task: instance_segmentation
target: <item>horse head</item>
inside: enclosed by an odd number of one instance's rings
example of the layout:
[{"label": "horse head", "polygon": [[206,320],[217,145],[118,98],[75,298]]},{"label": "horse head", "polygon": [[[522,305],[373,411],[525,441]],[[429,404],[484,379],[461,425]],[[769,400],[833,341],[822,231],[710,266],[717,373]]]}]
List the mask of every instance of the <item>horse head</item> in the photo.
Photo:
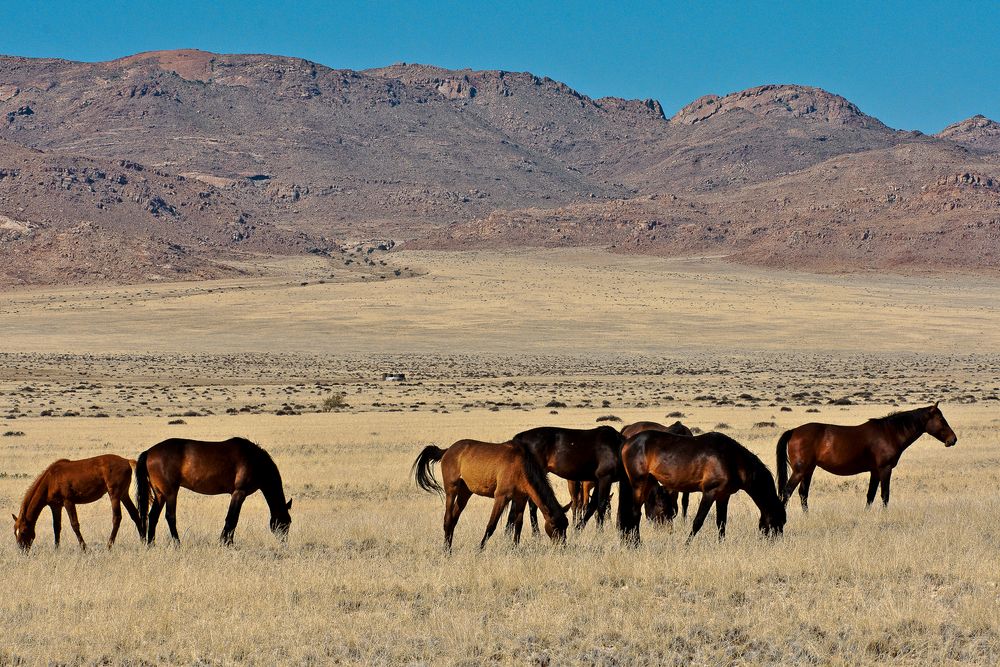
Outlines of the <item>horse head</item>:
[{"label": "horse head", "polygon": [[30,548],[35,538],[35,530],[33,525],[26,521],[20,519],[16,516],[12,514],[14,521],[14,533],[15,539],[19,547],[26,551]]},{"label": "horse head", "polygon": [[569,523],[564,513],[560,513],[547,518],[545,524],[545,530],[547,534],[554,542],[561,543],[565,543],[567,530]]},{"label": "horse head", "polygon": [[925,427],[925,432],[944,443],[946,447],[954,446],[957,442],[957,437],[940,410],[937,401],[934,405],[929,407],[927,415],[928,418]]},{"label": "horse head", "polygon": [[272,509],[272,513],[270,521],[270,528],[273,533],[282,539],[286,538],[292,521],[289,512],[292,506],[292,501],[290,498],[287,503]]},{"label": "horse head", "polygon": [[783,533],[783,527],[786,522],[786,512],[783,504],[779,502],[778,505],[769,508],[761,513],[759,528],[762,534],[767,537],[780,537]]}]

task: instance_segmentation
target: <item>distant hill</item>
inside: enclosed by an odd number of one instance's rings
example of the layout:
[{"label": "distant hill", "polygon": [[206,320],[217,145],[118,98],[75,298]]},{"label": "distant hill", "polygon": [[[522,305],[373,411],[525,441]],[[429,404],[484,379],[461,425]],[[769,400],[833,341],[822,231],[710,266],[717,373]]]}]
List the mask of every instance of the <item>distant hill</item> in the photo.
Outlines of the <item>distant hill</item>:
[{"label": "distant hill", "polygon": [[364,71],[337,70],[299,59],[262,55],[222,55],[186,50],[138,54],[102,64],[0,56],[0,244],[0,284],[127,281],[226,274],[225,257],[328,252],[361,239],[382,238],[426,248],[590,244],[655,254],[724,253],[739,261],[820,270],[880,268],[996,271],[1000,230],[1000,135],[997,124],[978,115],[933,137],[892,130],[839,95],[806,86],[770,85],[694,101],[668,119],[656,100],[592,99],[557,81],[527,73],[459,70],[404,64]]}]

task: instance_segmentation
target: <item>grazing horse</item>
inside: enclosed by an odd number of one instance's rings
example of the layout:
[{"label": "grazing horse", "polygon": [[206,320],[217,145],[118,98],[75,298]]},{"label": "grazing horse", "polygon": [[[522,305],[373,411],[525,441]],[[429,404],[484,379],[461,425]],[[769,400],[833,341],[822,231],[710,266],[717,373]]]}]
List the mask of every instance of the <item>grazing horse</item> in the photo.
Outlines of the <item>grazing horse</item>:
[{"label": "grazing horse", "polygon": [[[657,484],[652,493],[648,495],[645,504],[646,517],[654,523],[661,524],[671,522],[678,513],[677,493],[668,491]],[[676,421],[668,427],[656,422],[646,421],[640,421],[623,427],[621,431],[623,438],[628,439],[644,430],[651,430],[692,437],[694,433],[680,421]],[[690,493],[682,492],[681,499],[683,517],[687,519]]]},{"label": "grazing horse", "polygon": [[14,516],[14,532],[17,543],[24,550],[29,549],[35,537],[35,526],[39,515],[46,506],[50,508],[52,515],[55,546],[59,547],[61,528],[61,514],[64,507],[81,547],[86,550],[86,544],[82,535],[75,505],[93,502],[108,494],[112,507],[112,529],[107,546],[111,548],[117,536],[121,519],[121,504],[125,505],[130,517],[134,521],[141,537],[140,516],[128,495],[135,461],[110,454],[76,461],[61,459],[51,464],[30,486],[23,499],[19,516]]},{"label": "grazing horse", "polygon": [[[618,479],[620,471],[620,450],[623,439],[617,430],[609,426],[601,426],[593,429],[574,429],[555,427],[539,427],[522,432],[514,436],[510,442],[523,447],[531,454],[543,469],[571,481],[596,483],[595,489],[580,520],[576,524],[576,529],[582,529],[593,514],[597,512],[598,525],[602,525],[610,504],[611,486]],[[533,532],[537,533],[537,517],[535,503],[529,502],[530,516]]]},{"label": "grazing horse", "polygon": [[[465,439],[458,441],[445,450],[432,445],[425,447],[415,460],[411,470],[417,485],[425,491],[445,494],[444,534],[446,548],[450,550],[456,525],[470,497],[476,495],[495,498],[494,505],[480,546],[481,550],[494,531],[506,504],[512,503],[513,536],[515,544],[519,543],[525,505],[529,500],[542,509],[547,534],[556,542],[564,541],[568,524],[563,507],[558,502],[544,470],[540,468],[533,456],[519,446],[508,443],[491,443]],[[440,462],[444,487],[435,479],[431,466],[436,461]]]},{"label": "grazing horse", "polygon": [[639,543],[639,508],[657,482],[672,491],[699,491],[702,496],[688,539],[689,543],[700,529],[712,504],[716,503],[716,519],[720,540],[725,535],[729,497],[740,490],[746,491],[761,512],[759,528],[766,535],[781,535],[786,518],[784,506],[777,494],[773,476],[760,459],[736,441],[723,434],[714,432],[689,437],[655,431],[644,431],[626,441],[622,449],[622,459],[633,496],[633,515],[626,531],[634,545]]},{"label": "grazing horse", "polygon": [[[949,447],[956,444],[957,438],[936,403],[928,407],[898,412],[854,426],[843,426],[811,422],[785,432],[779,439],[776,450],[779,493],[786,504],[797,484],[803,511],[808,511],[808,493],[812,476],[817,466],[833,474],[845,476],[870,472],[870,478],[866,506],[871,507],[880,484],[883,504],[888,506],[891,474],[903,451],[924,433],[931,435]],[[788,478],[788,465],[793,473]]]},{"label": "grazing horse", "polygon": [[[174,438],[158,443],[139,455],[136,468],[137,484],[137,504],[140,510],[141,530],[147,542],[152,545],[160,512],[165,506],[167,522],[173,539],[180,543],[176,525],[176,504],[178,491],[182,487],[204,495],[231,494],[231,501],[220,540],[223,544],[231,545],[243,502],[248,495],[261,490],[270,510],[270,530],[284,540],[291,523],[289,512],[293,501],[286,502],[280,474],[275,463],[266,451],[251,441],[241,438],[233,438],[220,442],[211,442]],[[150,490],[153,497],[149,508]]]}]

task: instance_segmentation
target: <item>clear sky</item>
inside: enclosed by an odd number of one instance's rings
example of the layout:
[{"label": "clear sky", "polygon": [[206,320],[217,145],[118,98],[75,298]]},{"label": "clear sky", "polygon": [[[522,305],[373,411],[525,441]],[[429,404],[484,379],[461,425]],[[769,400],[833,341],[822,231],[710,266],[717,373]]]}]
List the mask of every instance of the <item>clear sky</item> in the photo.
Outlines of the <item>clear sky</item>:
[{"label": "clear sky", "polygon": [[422,2],[238,2],[226,0],[195,2],[63,2],[7,2],[0,17],[0,54],[60,57],[79,60],[107,60],[141,51],[177,48],[198,48],[218,52],[269,53],[307,58],[332,67],[360,69],[402,61],[427,63],[453,68],[525,70],[557,79],[592,97],[611,96],[660,99],[667,114],[707,92],[721,94],[765,83],[795,83],[819,86],[842,95],[893,127],[934,132],[948,124],[980,112],[1000,121],[1000,3],[898,2],[641,2],[494,2],[429,0]]}]

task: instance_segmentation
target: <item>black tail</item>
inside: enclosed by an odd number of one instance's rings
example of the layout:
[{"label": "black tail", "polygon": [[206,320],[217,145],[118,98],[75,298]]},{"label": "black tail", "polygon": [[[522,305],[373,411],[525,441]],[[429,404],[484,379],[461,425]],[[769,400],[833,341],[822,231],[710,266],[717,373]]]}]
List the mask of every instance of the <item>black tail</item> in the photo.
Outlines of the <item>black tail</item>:
[{"label": "black tail", "polygon": [[147,451],[143,451],[137,458],[135,469],[137,490],[136,488],[136,507],[138,511],[140,519],[140,524],[139,529],[143,539],[148,539],[148,525],[150,488],[147,465]]},{"label": "black tail", "polygon": [[638,515],[637,509],[634,504],[634,491],[629,479],[623,467],[621,467],[618,476],[619,488],[618,525],[623,543],[631,545],[637,545],[639,541],[639,527],[637,519]]},{"label": "black tail", "polygon": [[787,431],[781,435],[776,447],[777,492],[780,499],[785,500],[784,495],[784,491],[788,481],[787,452],[787,444],[791,437],[795,429]]},{"label": "black tail", "polygon": [[423,449],[414,462],[411,471],[418,487],[428,492],[434,493],[443,494],[443,489],[436,479],[431,469],[431,465],[436,462],[440,461],[447,450],[432,445],[428,445]]}]

